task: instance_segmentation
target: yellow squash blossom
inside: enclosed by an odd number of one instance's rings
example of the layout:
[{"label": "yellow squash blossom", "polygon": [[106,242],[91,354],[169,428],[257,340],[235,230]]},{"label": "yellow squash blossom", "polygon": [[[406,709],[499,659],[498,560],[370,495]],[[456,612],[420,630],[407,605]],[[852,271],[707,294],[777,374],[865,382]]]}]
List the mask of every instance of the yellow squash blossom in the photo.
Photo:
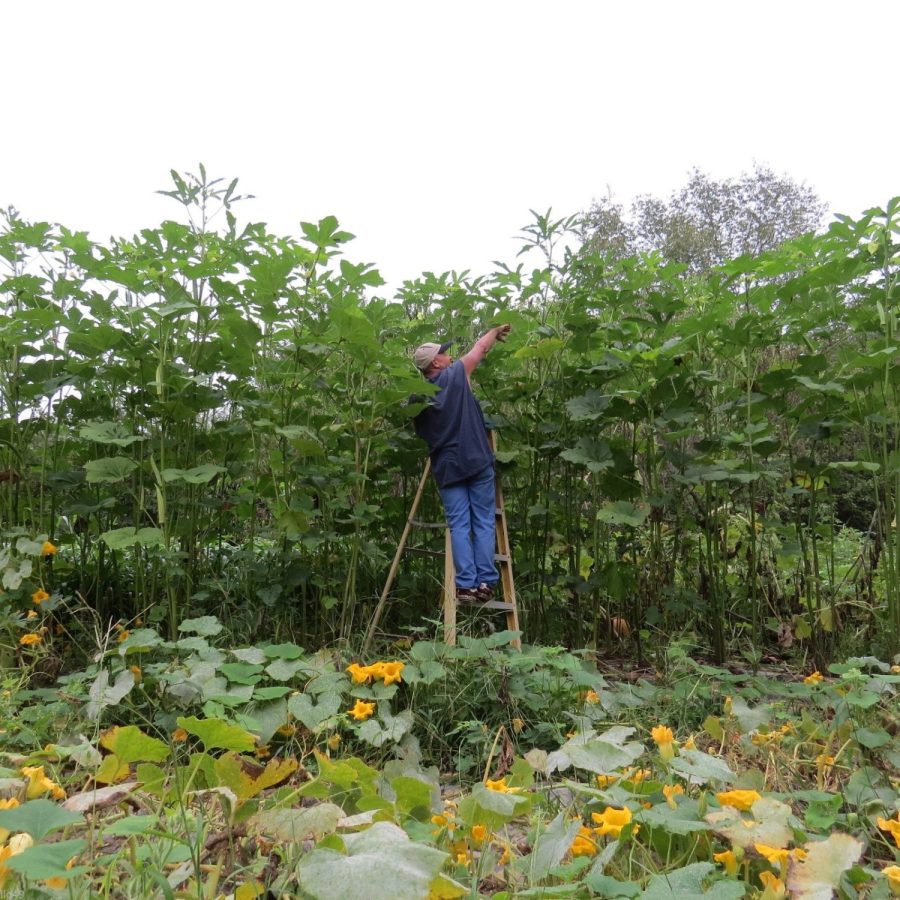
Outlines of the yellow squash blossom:
[{"label": "yellow squash blossom", "polygon": [[662,789],[664,796],[669,807],[673,809],[677,809],[677,803],[674,796],[684,794],[684,790],[681,785],[675,784],[677,785],[664,785]]},{"label": "yellow squash blossom", "polygon": [[372,674],[369,668],[361,666],[357,663],[354,663],[347,667],[346,671],[351,674],[354,683],[361,684],[370,682],[372,678]]},{"label": "yellow squash blossom", "polygon": [[519,793],[522,789],[518,787],[511,787],[506,785],[506,777],[496,780],[485,779],[485,786],[490,790],[491,790],[503,793]]},{"label": "yellow squash blossom", "polygon": [[642,783],[643,781],[652,777],[652,771],[649,769],[628,769],[622,776],[623,780],[628,781],[636,785]]},{"label": "yellow squash blossom", "polygon": [[689,750],[696,750],[696,746],[693,734],[685,741],[684,745],[684,749]]},{"label": "yellow squash blossom", "polygon": [[13,856],[18,855],[33,846],[34,842],[32,836],[26,833],[21,833],[13,836],[9,841],[7,845],[0,849],[0,890],[4,887],[10,874],[10,870],[5,864],[6,860]]},{"label": "yellow squash blossom", "polygon": [[731,790],[733,791],[720,792],[715,795],[720,804],[730,806],[743,811],[749,811],[757,800],[761,800],[761,796],[756,790]]},{"label": "yellow squash blossom", "polygon": [[618,781],[621,776],[616,774],[610,775],[604,775],[602,774],[595,777],[600,788],[606,788]]},{"label": "yellow squash blossom", "polygon": [[384,680],[384,684],[388,685],[402,681],[402,672],[405,666],[403,662],[397,661],[392,662],[387,662],[383,664],[381,673]]},{"label": "yellow squash blossom", "polygon": [[179,727],[174,730],[172,734],[172,740],[175,742],[182,742],[186,741],[189,735],[187,731],[183,728]]},{"label": "yellow squash blossom", "polygon": [[594,856],[597,852],[597,843],[594,839],[594,832],[589,828],[583,825],[579,829],[571,848],[572,856]]},{"label": "yellow squash blossom", "polygon": [[900,812],[898,812],[896,818],[888,820],[878,817],[876,821],[879,829],[889,832],[893,837],[898,848],[900,848]]},{"label": "yellow squash blossom", "polygon": [[49,791],[55,799],[63,799],[67,796],[62,788],[45,775],[43,766],[28,767],[21,768],[21,773],[28,778],[29,782],[26,791],[26,799],[30,800],[38,798]]},{"label": "yellow squash blossom", "polygon": [[39,589],[32,594],[32,602],[37,605],[39,605],[45,601],[50,599],[50,594],[43,590],[44,589]]},{"label": "yellow squash blossom", "polygon": [[598,846],[594,839],[592,830],[582,825],[570,849],[573,857],[584,856],[594,856],[598,850]]},{"label": "yellow squash blossom", "polygon": [[660,755],[664,762],[669,762],[675,757],[674,735],[670,727],[659,725],[652,729],[651,736],[659,749]]},{"label": "yellow squash blossom", "polygon": [[599,694],[595,690],[591,689],[586,692],[584,700],[591,705],[595,705],[599,704],[600,700]]},{"label": "yellow squash blossom", "polygon": [[382,661],[378,661],[365,668],[374,679],[381,679],[384,675],[384,668],[386,663]]},{"label": "yellow squash blossom", "polygon": [[630,809],[624,808],[607,807],[600,813],[592,813],[592,819],[599,827],[594,831],[598,834],[603,835],[609,835],[615,838],[619,838],[622,828],[632,822],[632,813]]},{"label": "yellow squash blossom", "polygon": [[772,865],[777,865],[780,872],[783,872],[787,863],[789,853],[788,849],[772,847],[761,843],[754,843],[754,847],[758,853],[768,861]]},{"label": "yellow squash blossom", "polygon": [[739,863],[733,850],[729,850],[719,853],[713,855],[713,860],[723,865],[728,876],[733,877],[737,875],[739,867]]},{"label": "yellow squash blossom", "polygon": [[900,897],[900,866],[896,865],[891,865],[882,870],[882,872],[887,879],[891,893],[895,896]]},{"label": "yellow squash blossom", "polygon": [[369,718],[374,712],[375,704],[366,702],[360,699],[358,699],[353,707],[349,711],[350,715],[357,721],[363,721]]},{"label": "yellow squash blossom", "polygon": [[823,681],[824,677],[818,670],[807,676],[803,679],[803,683],[809,685],[815,685]]},{"label": "yellow squash blossom", "polygon": [[327,739],[326,744],[329,749],[333,751],[337,750],[341,742],[341,737],[339,733],[334,733]]},{"label": "yellow squash blossom", "polygon": [[31,619],[35,619],[39,616],[36,610],[29,610],[26,615],[26,618],[30,620]]},{"label": "yellow squash blossom", "polygon": [[781,900],[787,896],[784,882],[773,873],[768,871],[760,873],[760,880],[765,889],[760,900]]},{"label": "yellow squash blossom", "polygon": [[41,552],[41,556],[52,556],[58,553],[58,547],[49,541],[44,541],[42,545]]},{"label": "yellow squash blossom", "polygon": [[19,644],[23,646],[31,646],[39,644],[42,640],[42,635],[35,633],[30,633],[22,636],[19,640]]},{"label": "yellow squash blossom", "polygon": [[483,825],[478,824],[473,826],[471,832],[472,841],[476,846],[480,846],[489,836],[487,828]]}]

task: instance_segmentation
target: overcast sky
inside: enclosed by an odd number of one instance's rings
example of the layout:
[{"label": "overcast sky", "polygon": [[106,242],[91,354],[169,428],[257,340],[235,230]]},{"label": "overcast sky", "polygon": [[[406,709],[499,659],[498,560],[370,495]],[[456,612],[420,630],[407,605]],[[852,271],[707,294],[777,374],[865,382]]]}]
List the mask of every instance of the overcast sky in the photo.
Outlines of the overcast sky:
[{"label": "overcast sky", "polygon": [[626,204],[638,192],[667,196],[695,165],[717,177],[736,175],[758,162],[812,185],[833,211],[855,215],[900,193],[897,160],[898,139],[896,41],[900,28],[900,3],[890,0],[864,3],[755,0],[751,2],[587,2],[512,0],[386,2],[156,1],[152,3],[10,0],[0,13],[0,69],[5,87],[0,140],[0,206],[15,205],[26,218],[58,221],[106,240],[179,215],[179,207],[152,192],[168,186],[169,168],[195,172],[198,160],[213,174],[240,178],[240,188],[257,196],[235,211],[282,233],[299,234],[298,222],[333,214],[358,238],[346,253],[351,260],[373,262],[392,286],[425,270],[489,272],[492,260],[514,261],[516,232],[530,220],[529,208],[574,214],[608,191]]}]

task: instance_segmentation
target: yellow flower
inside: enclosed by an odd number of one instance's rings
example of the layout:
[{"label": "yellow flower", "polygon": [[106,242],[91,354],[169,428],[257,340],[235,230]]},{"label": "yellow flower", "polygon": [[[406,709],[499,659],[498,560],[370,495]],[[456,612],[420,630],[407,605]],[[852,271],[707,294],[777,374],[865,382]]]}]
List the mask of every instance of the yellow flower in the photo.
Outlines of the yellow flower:
[{"label": "yellow flower", "polygon": [[523,730],[525,724],[523,719],[519,718],[514,718],[511,723],[513,728],[514,732],[518,734]]},{"label": "yellow flower", "polygon": [[117,641],[121,643],[125,641],[130,635],[130,631],[125,629],[121,629],[117,637]]},{"label": "yellow flower", "polygon": [[287,723],[282,725],[277,729],[276,733],[284,737],[292,737],[296,732],[296,726],[290,723]]},{"label": "yellow flower", "polygon": [[511,787],[507,786],[505,777],[494,781],[487,779],[485,781],[485,786],[490,790],[491,790],[503,793],[517,793],[521,792],[521,788],[517,787]]},{"label": "yellow flower", "polygon": [[659,749],[660,755],[664,762],[668,763],[675,757],[674,735],[670,727],[659,725],[651,730],[651,736]]},{"label": "yellow flower", "polygon": [[790,851],[791,858],[796,860],[801,861],[805,860],[807,856],[807,851],[801,848],[795,848]]},{"label": "yellow flower", "polygon": [[372,678],[377,679],[383,678],[385,663],[381,661],[379,661],[372,664],[366,668]]},{"label": "yellow flower", "polygon": [[9,868],[5,865],[5,861],[11,857],[19,854],[34,845],[33,839],[29,834],[21,833],[13,836],[9,841],[7,845],[0,850],[0,890],[4,887],[10,873]]},{"label": "yellow flower", "polygon": [[892,674],[900,674],[900,665],[892,665],[890,670]]},{"label": "yellow flower", "polygon": [[472,858],[468,850],[464,849],[456,853],[456,861],[458,865],[468,866],[471,862]]},{"label": "yellow flower", "polygon": [[594,831],[598,834],[603,835],[609,835],[617,839],[621,832],[622,828],[632,822],[632,814],[630,809],[624,808],[606,807],[602,813],[592,813],[592,819],[599,827]]},{"label": "yellow flower", "polygon": [[693,734],[684,743],[684,749],[691,750],[696,750],[696,746]]},{"label": "yellow flower", "polygon": [[489,837],[487,829],[484,825],[476,824],[478,825],[473,825],[471,832],[472,841],[477,846],[479,846]]},{"label": "yellow flower", "polygon": [[600,700],[599,694],[595,690],[591,689],[587,691],[585,697],[585,701],[589,704],[594,705],[599,704]]},{"label": "yellow flower", "polygon": [[405,666],[403,662],[397,661],[384,663],[382,667],[382,675],[384,679],[384,684],[388,685],[402,681],[401,673]]},{"label": "yellow flower", "polygon": [[44,541],[42,545],[41,552],[41,556],[52,556],[58,553],[58,547],[49,541]]},{"label": "yellow flower", "polygon": [[629,781],[635,785],[642,783],[645,780],[652,777],[652,771],[649,769],[630,769],[623,774],[623,780]]},{"label": "yellow flower", "polygon": [[602,775],[602,774],[595,777],[600,788],[606,788],[618,781],[621,776],[616,774],[610,775]]},{"label": "yellow flower", "polygon": [[503,853],[498,861],[498,865],[503,866],[507,866],[511,860],[511,846],[506,842],[503,846]]},{"label": "yellow flower", "polygon": [[733,791],[720,792],[715,795],[720,804],[731,806],[739,810],[745,811],[749,811],[757,800],[761,799],[761,795],[756,790],[731,790]]},{"label": "yellow flower", "polygon": [[46,600],[50,599],[50,594],[43,590],[44,589],[39,589],[32,594],[32,602],[37,605],[39,605]]},{"label": "yellow flower", "polygon": [[898,812],[896,818],[888,820],[878,817],[876,821],[879,829],[889,832],[893,837],[898,848],[900,848],[900,812]]},{"label": "yellow flower", "polygon": [[430,822],[435,825],[439,827],[446,827],[448,824],[448,820],[446,816],[441,814],[442,815],[434,815],[430,818]]},{"label": "yellow flower", "polygon": [[776,848],[760,843],[754,843],[754,847],[758,853],[762,856],[772,865],[778,865],[779,871],[783,872],[788,860],[789,853],[788,849]]},{"label": "yellow flower", "polygon": [[585,826],[582,825],[571,847],[571,853],[573,857],[584,856],[593,856],[598,852],[598,847],[593,837],[593,831]]},{"label": "yellow flower", "polygon": [[733,850],[728,850],[720,853],[714,854],[713,859],[724,866],[727,875],[733,877],[737,875],[739,865],[737,859]]},{"label": "yellow flower", "polygon": [[45,775],[43,766],[31,767],[26,766],[21,769],[22,774],[29,778],[29,783],[26,789],[26,799],[30,800],[38,798],[45,793],[50,792],[55,799],[64,799],[66,795],[65,791],[56,783]]},{"label": "yellow flower", "polygon": [[732,713],[732,696],[726,696],[724,700],[723,706],[725,715],[730,716]]},{"label": "yellow flower", "polygon": [[803,683],[809,685],[815,685],[823,681],[824,677],[821,673],[817,670],[803,679]]},{"label": "yellow flower", "polygon": [[266,759],[271,755],[271,751],[268,745],[262,745],[257,748],[255,752],[255,756],[259,759]]},{"label": "yellow flower", "polygon": [[768,871],[763,871],[759,876],[765,890],[761,897],[761,900],[780,900],[786,896],[786,891],[784,882],[773,873]]},{"label": "yellow flower", "polygon": [[887,878],[890,889],[893,895],[900,897],[900,866],[896,865],[891,865],[882,870],[883,875]]},{"label": "yellow flower", "polygon": [[327,739],[326,744],[329,749],[333,751],[337,750],[341,742],[341,737],[339,733],[334,733]]},{"label": "yellow flower", "polygon": [[175,742],[182,742],[186,741],[189,735],[187,731],[183,728],[180,727],[175,729],[172,734],[172,740]]},{"label": "yellow flower", "polygon": [[664,795],[667,803],[670,808],[675,809],[677,808],[677,803],[674,796],[684,794],[684,790],[681,785],[675,784],[677,785],[664,785],[662,789]]},{"label": "yellow flower", "polygon": [[354,663],[347,667],[346,671],[351,674],[354,683],[360,684],[369,683],[373,677],[369,667],[360,666],[358,663]]},{"label": "yellow flower", "polygon": [[39,616],[36,610],[29,610],[26,615],[26,618],[30,620],[31,619],[35,619]]},{"label": "yellow flower", "polygon": [[[0,800],[0,810],[6,810],[15,808],[20,805],[18,799],[14,798],[10,798],[8,799]],[[0,828],[0,844],[6,841],[10,833],[8,829]]]},{"label": "yellow flower", "polygon": [[142,680],[142,671],[140,667],[135,665],[129,667],[129,671],[131,672],[134,677],[135,683],[140,683]]},{"label": "yellow flower", "polygon": [[358,698],[354,706],[354,707],[349,710],[349,714],[357,721],[363,721],[367,719],[373,714],[375,707],[375,703],[368,703]]},{"label": "yellow flower", "polygon": [[19,644],[23,646],[32,646],[42,642],[42,635],[34,633],[30,633],[22,636],[19,640]]}]

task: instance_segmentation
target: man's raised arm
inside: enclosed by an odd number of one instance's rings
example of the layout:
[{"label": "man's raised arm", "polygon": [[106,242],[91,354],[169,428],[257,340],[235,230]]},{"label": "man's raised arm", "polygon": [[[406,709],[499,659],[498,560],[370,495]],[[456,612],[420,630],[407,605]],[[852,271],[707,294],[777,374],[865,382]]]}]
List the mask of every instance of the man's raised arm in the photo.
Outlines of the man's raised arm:
[{"label": "man's raised arm", "polygon": [[504,324],[491,329],[479,338],[471,349],[461,358],[468,378],[497,341],[504,342],[511,328],[510,324]]}]

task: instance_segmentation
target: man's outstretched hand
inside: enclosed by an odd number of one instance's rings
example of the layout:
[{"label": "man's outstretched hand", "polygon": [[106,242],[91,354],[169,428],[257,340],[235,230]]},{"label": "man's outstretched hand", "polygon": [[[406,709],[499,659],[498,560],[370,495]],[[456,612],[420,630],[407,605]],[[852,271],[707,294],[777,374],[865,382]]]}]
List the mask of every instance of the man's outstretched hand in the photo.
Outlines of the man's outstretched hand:
[{"label": "man's outstretched hand", "polygon": [[496,333],[496,340],[501,342],[505,342],[506,338],[511,331],[511,327],[508,323],[503,325],[499,326],[495,329]]}]

